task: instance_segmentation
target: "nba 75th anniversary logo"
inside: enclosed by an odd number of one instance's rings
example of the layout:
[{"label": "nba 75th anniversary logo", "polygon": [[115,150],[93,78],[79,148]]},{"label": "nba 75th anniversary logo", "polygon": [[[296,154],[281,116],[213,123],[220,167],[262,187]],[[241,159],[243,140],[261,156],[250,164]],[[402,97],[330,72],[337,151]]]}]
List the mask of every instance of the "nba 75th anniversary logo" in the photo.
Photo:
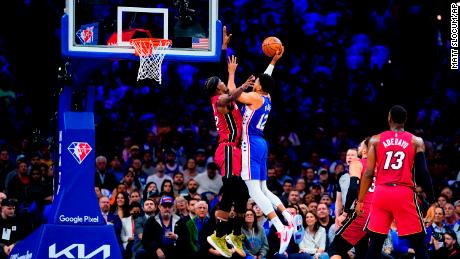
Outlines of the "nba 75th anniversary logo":
[{"label": "nba 75th anniversary logo", "polygon": [[451,44],[450,63],[451,69],[458,69],[458,36],[459,32],[458,23],[458,14],[459,4],[457,3],[453,3],[451,4],[450,25],[450,32]]}]

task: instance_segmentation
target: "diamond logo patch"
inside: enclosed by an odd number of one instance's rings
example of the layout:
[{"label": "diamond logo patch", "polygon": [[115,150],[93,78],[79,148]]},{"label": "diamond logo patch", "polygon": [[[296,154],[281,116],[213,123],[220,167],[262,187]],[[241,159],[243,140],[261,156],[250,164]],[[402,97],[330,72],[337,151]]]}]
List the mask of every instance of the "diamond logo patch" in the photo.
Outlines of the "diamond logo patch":
[{"label": "diamond logo patch", "polygon": [[68,149],[69,151],[79,164],[81,164],[91,151],[92,149],[90,145],[86,142],[73,142],[69,145]]}]

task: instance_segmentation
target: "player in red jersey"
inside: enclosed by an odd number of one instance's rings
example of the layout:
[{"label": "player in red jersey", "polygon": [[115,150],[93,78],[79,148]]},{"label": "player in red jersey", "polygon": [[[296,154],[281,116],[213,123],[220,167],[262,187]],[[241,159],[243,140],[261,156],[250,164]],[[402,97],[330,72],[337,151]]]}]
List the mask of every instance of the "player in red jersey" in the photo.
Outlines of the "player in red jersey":
[{"label": "player in red jersey", "polygon": [[361,159],[356,158],[350,162],[349,168],[350,178],[350,184],[347,193],[346,202],[343,213],[338,218],[341,227],[337,230],[336,235],[330,247],[329,252],[331,259],[348,258],[347,252],[353,247],[355,247],[355,258],[364,258],[366,254],[368,246],[368,237],[367,232],[363,230],[368,217],[372,200],[372,196],[374,191],[374,184],[370,187],[369,191],[366,195],[364,201],[364,213],[358,216],[356,212],[352,209],[354,206],[358,195],[359,181],[364,173],[366,168],[367,158],[367,152],[370,136],[360,143],[358,150],[358,155]]},{"label": "player in red jersey", "polygon": [[428,258],[424,241],[424,227],[421,213],[416,203],[415,182],[422,187],[427,194],[427,199],[434,201],[431,180],[428,172],[424,153],[425,147],[422,139],[404,130],[404,126],[407,118],[407,112],[402,106],[396,105],[389,110],[388,121],[390,129],[370,138],[366,170],[362,178],[356,209],[357,215],[362,215],[366,209],[364,205],[365,196],[372,182],[374,175],[374,168],[376,178],[374,195],[369,217],[366,228],[370,231],[370,243],[366,258],[380,258],[383,244],[388,234],[392,222],[394,219],[398,227],[398,235],[409,240],[410,247],[414,249],[416,258]]},{"label": "player in red jersey", "polygon": [[[211,101],[217,130],[219,135],[218,146],[215,153],[214,160],[219,167],[223,178],[222,197],[215,214],[218,221],[215,232],[207,238],[208,242],[224,257],[232,257],[232,252],[227,246],[227,242],[231,244],[240,256],[245,257],[245,253],[242,246],[242,241],[244,236],[241,232],[241,227],[244,221],[244,217],[246,210],[246,204],[249,197],[245,183],[241,180],[241,149],[242,115],[235,101],[241,94],[245,90],[254,83],[254,77],[252,76],[240,87],[230,93],[229,88],[221,81],[219,77],[213,76],[208,79],[205,84],[205,89],[210,97]],[[238,65],[235,60],[228,59],[228,86],[235,85],[234,79],[236,69]],[[222,59],[225,59],[227,46],[231,35],[227,35],[225,25],[223,33]],[[237,215],[229,228],[225,223],[229,220],[229,214],[232,204]],[[232,229],[233,233],[227,233]]]}]

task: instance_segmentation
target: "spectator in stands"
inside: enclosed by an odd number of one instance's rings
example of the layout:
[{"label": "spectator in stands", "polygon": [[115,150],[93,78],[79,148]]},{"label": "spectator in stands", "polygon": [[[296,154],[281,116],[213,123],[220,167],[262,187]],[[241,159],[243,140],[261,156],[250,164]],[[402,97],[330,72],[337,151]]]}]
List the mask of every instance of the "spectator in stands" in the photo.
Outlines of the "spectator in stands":
[{"label": "spectator in stands", "polygon": [[27,205],[31,205],[34,201],[41,209],[46,204],[52,203],[52,197],[53,193],[50,189],[49,191],[43,181],[39,165],[33,165],[30,171],[30,178],[29,176],[30,181],[29,185],[25,188],[25,197],[26,195],[25,201]]},{"label": "spectator in stands", "polygon": [[135,233],[138,237],[141,241],[142,239],[142,235],[145,223],[150,217],[154,217],[156,212],[156,206],[154,200],[149,198],[144,201],[143,211],[144,213],[136,219],[135,224]]},{"label": "spectator in stands", "polygon": [[182,169],[179,163],[177,162],[176,157],[176,151],[175,153],[172,149],[168,149],[166,152],[165,168],[165,172],[167,176],[173,177],[173,175],[177,172],[182,172]]},{"label": "spectator in stands", "polygon": [[152,154],[148,152],[146,152],[143,154],[142,165],[142,171],[146,173],[147,177],[154,174],[155,172],[155,167],[153,163]]},{"label": "spectator in stands", "polygon": [[31,230],[29,224],[20,217],[16,215],[15,210],[16,212],[17,203],[14,199],[9,198],[3,200],[1,204],[0,227],[2,234],[0,240],[0,258],[8,258],[12,249],[16,243],[24,238],[29,234]]},{"label": "spectator in stands", "polygon": [[144,190],[143,191],[143,200],[147,200],[152,194],[157,193],[159,194],[159,191],[157,187],[155,182],[148,182]]},{"label": "spectator in stands", "polygon": [[452,229],[454,226],[458,221],[457,215],[455,214],[454,207],[451,203],[446,203],[444,207],[445,215],[445,223],[446,227],[448,227]]},{"label": "spectator in stands", "polygon": [[109,193],[113,191],[114,188],[116,188],[117,182],[114,174],[113,174],[107,170],[107,160],[105,156],[98,156],[96,159],[96,163],[95,182],[95,186],[98,186],[101,190],[102,192],[102,189],[106,189]]},{"label": "spectator in stands", "polygon": [[207,170],[206,160],[207,158],[205,149],[201,148],[200,148],[196,150],[195,154],[196,170],[199,173],[197,174],[205,173]]},{"label": "spectator in stands", "polygon": [[[117,214],[110,213],[110,205],[109,200],[107,196],[101,196],[99,199],[99,206],[101,210],[101,213],[105,222],[109,225],[113,225],[116,233],[117,237],[120,237],[121,231],[121,221]],[[121,244],[121,239],[120,242]]]},{"label": "spectator in stands", "polygon": [[160,196],[168,196],[175,197],[173,190],[173,185],[171,180],[167,179],[165,180],[164,180],[162,185],[161,188]]},{"label": "spectator in stands", "polygon": [[214,230],[215,225],[210,219],[208,215],[208,204],[204,201],[199,201],[194,204],[194,209],[196,216],[186,221],[186,226],[188,238],[189,242],[187,247],[190,252],[193,258],[206,258],[210,257],[210,250],[214,250],[210,246],[207,241],[207,236],[212,234]]},{"label": "spectator in stands", "polygon": [[432,250],[433,248],[434,243],[433,242],[433,238],[440,240],[442,239],[442,235],[446,232],[446,228],[444,223],[445,213],[444,209],[441,207],[435,207],[434,212],[433,222],[426,230],[427,234],[426,239],[429,243],[430,244],[429,249]]},{"label": "spectator in stands", "polygon": [[21,204],[25,201],[26,197],[26,191],[25,193],[26,188],[30,185],[30,178],[28,174],[28,166],[26,162],[20,160],[17,164],[17,168],[16,175],[14,175],[9,183],[7,181],[7,196],[10,198],[14,198],[18,200],[19,204]]},{"label": "spectator in stands", "polygon": [[296,182],[295,187],[294,189],[298,191],[299,192],[299,196],[301,200],[306,193],[305,190],[306,190],[306,186],[305,179],[301,178],[298,178]]},{"label": "spectator in stands", "polygon": [[143,171],[142,166],[143,168],[141,159],[137,158],[136,158],[132,160],[132,164],[131,166],[133,170],[134,174],[135,183],[139,190],[144,188],[147,182],[147,177],[148,177],[147,173]]},{"label": "spectator in stands", "polygon": [[173,191],[175,196],[182,196],[187,195],[187,190],[186,186],[184,182],[184,176],[182,172],[175,172],[173,176]]},{"label": "spectator in stands", "polygon": [[129,216],[121,219],[122,224],[122,228],[120,236],[122,241],[123,251],[123,258],[131,258],[133,255],[133,247],[135,240],[137,237],[135,234],[135,223],[136,219],[140,216],[142,210],[140,202],[133,201],[129,206]]},{"label": "spectator in stands", "polygon": [[318,170],[319,178],[319,183],[326,194],[327,193],[331,198],[335,194],[336,188],[335,184],[329,179],[329,175],[328,171],[322,168]]},{"label": "spectator in stands", "polygon": [[325,228],[326,232],[326,234],[329,230],[329,229],[334,222],[334,220],[330,214],[330,210],[327,204],[325,203],[319,203],[317,207],[317,214],[319,222],[320,225]]},{"label": "spectator in stands", "polygon": [[291,183],[291,187],[294,187],[294,180],[289,176],[284,164],[280,162],[278,162],[273,165],[275,172],[275,174],[277,179],[280,184],[284,184],[288,179]]},{"label": "spectator in stands", "polygon": [[286,205],[288,204],[288,200],[289,194],[293,189],[293,183],[291,179],[287,179],[283,182],[282,187],[283,191],[280,196],[280,200]]},{"label": "spectator in stands", "polygon": [[129,194],[134,191],[137,190],[141,189],[140,183],[135,179],[135,175],[134,171],[132,167],[128,167],[127,171],[125,173],[123,178],[122,183],[124,183],[126,187],[126,190],[128,193]]},{"label": "spectator in stands", "polygon": [[189,201],[194,198],[192,197],[198,194],[199,195],[197,192],[198,188],[198,184],[196,180],[194,179],[190,179],[187,183],[187,189],[188,193],[185,195],[184,196],[185,199]]},{"label": "spectator in stands", "polygon": [[147,178],[147,182],[155,182],[155,183],[157,187],[161,187],[163,185],[163,181],[167,179],[172,181],[172,178],[169,176],[165,174],[165,166],[164,162],[160,160],[160,161],[157,162],[156,167],[156,172],[155,174],[150,176]]},{"label": "spectator in stands", "polygon": [[448,186],[444,187],[441,191],[441,194],[443,194],[447,197],[447,201],[450,201],[448,202],[452,201],[453,195],[453,190]]},{"label": "spectator in stands", "polygon": [[324,191],[320,183],[315,183],[311,186],[310,187],[310,191],[309,193],[313,195],[316,202],[319,202],[321,198],[321,196]]},{"label": "spectator in stands", "polygon": [[1,147],[0,150],[0,189],[3,190],[4,190],[5,186],[5,178],[8,173],[15,169],[15,167],[13,163],[10,160],[9,152],[7,148],[5,147]]},{"label": "spectator in stands", "polygon": [[118,193],[122,193],[127,192],[127,186],[123,182],[119,182],[121,183],[118,183],[117,188],[113,190],[111,196],[109,197],[110,199],[110,204],[111,206],[116,205],[116,198]]},{"label": "spectator in stands", "polygon": [[145,224],[148,219],[155,216],[156,209],[156,205],[154,200],[150,198],[144,201],[143,211],[143,215],[141,215],[135,220],[134,229],[134,236],[135,234],[133,249],[134,258],[145,258],[146,254],[146,252],[142,244],[143,233]]},{"label": "spectator in stands", "polygon": [[308,212],[305,218],[305,226],[306,230],[305,231],[305,235],[303,239],[299,245],[300,249],[299,253],[305,253],[311,256],[310,258],[317,258],[322,259],[329,258],[325,252],[326,246],[326,232],[324,228],[320,226],[319,219],[316,213]]},{"label": "spectator in stands", "polygon": [[279,197],[281,197],[280,195],[282,194],[283,190],[283,188],[281,184],[277,181],[275,169],[272,167],[268,167],[267,172],[267,187],[271,192]]},{"label": "spectator in stands", "polygon": [[302,214],[300,215],[305,216],[308,211],[308,206],[306,204],[302,203],[300,204],[299,205],[299,210],[300,210],[299,214]]},{"label": "spectator in stands", "polygon": [[119,217],[121,221],[121,219],[129,216],[129,196],[127,192],[121,192],[116,195],[115,203],[112,207],[111,205],[110,213],[114,215]]},{"label": "spectator in stands", "polygon": [[[148,132],[147,134],[146,141],[143,146],[143,150],[144,154],[150,154],[150,156],[151,158],[155,156],[156,152],[157,145],[155,135],[153,132]],[[144,156],[144,164],[145,162],[145,155]]]},{"label": "spectator in stands", "polygon": [[300,201],[300,199],[299,192],[296,190],[291,190],[289,193],[288,199],[287,202],[288,200],[288,205],[298,205]]},{"label": "spectator in stands", "polygon": [[260,229],[262,229],[265,231],[265,235],[268,236],[270,230],[271,224],[267,217],[265,216],[259,206],[255,204],[253,207],[253,209],[255,213],[257,223]]},{"label": "spectator in stands", "polygon": [[125,136],[123,140],[122,158],[125,163],[127,163],[130,157],[130,149],[132,145],[132,140],[131,136]]},{"label": "spectator in stands", "polygon": [[308,209],[308,212],[312,212],[316,214],[317,212],[318,203],[316,201],[312,201],[307,205]]},{"label": "spectator in stands", "polygon": [[112,173],[115,177],[116,183],[121,182],[124,174],[121,160],[119,156],[113,156],[113,157],[110,163],[110,168],[108,169],[110,173]]},{"label": "spectator in stands", "polygon": [[432,240],[434,248],[434,249],[430,251],[430,257],[433,258],[441,258],[456,259],[460,258],[460,250],[457,237],[451,230],[443,234],[443,238],[444,239],[440,240],[433,238]]},{"label": "spectator in stands", "polygon": [[194,218],[196,216],[195,209],[195,204],[199,201],[201,200],[195,199],[191,199],[189,200],[188,201],[188,206],[189,216],[190,218]]},{"label": "spectator in stands", "polygon": [[174,201],[173,197],[167,196],[163,196],[160,201],[159,207],[160,213],[154,217],[150,217],[145,224],[142,239],[143,246],[146,251],[146,258],[180,258],[180,253],[184,251],[185,246],[181,245],[181,238],[185,239],[186,237],[177,233],[183,233],[185,226],[180,221],[180,217],[172,213]]},{"label": "spectator in stands", "polygon": [[315,198],[313,194],[309,193],[305,195],[303,200],[303,204],[307,205],[316,200],[315,199]]},{"label": "spectator in stands", "polygon": [[184,218],[189,219],[191,218],[190,215],[188,207],[188,203],[186,199],[182,196],[177,196],[174,203],[175,203],[175,209],[176,213],[181,219]]},{"label": "spectator in stands", "polygon": [[440,194],[437,199],[437,202],[439,206],[440,207],[445,208],[443,207],[447,204],[446,203],[450,202],[450,201],[447,195],[443,194]]},{"label": "spectator in stands", "polygon": [[269,245],[267,239],[265,232],[262,228],[260,228],[256,219],[256,214],[254,210],[250,209],[246,211],[244,219],[245,224],[243,224],[242,229],[242,233],[246,236],[243,243],[243,247],[247,257],[260,259],[265,258],[268,252]]},{"label": "spectator in stands", "polygon": [[194,158],[189,158],[186,163],[184,167],[183,173],[184,175],[184,182],[187,183],[190,179],[195,178],[198,174],[196,163]]},{"label": "spectator in stands", "polygon": [[131,192],[129,196],[129,203],[131,204],[133,202],[138,202],[140,205],[141,201],[141,196],[139,190],[135,190]]},{"label": "spectator in stands", "polygon": [[128,160],[126,160],[125,164],[129,166],[131,166],[134,159],[139,159],[141,158],[140,153],[140,149],[138,145],[132,145],[129,150],[129,156]]},{"label": "spectator in stands", "polygon": [[207,167],[207,173],[198,175],[195,179],[198,184],[198,189],[197,191],[199,194],[211,192],[210,193],[218,194],[220,189],[223,185],[222,180],[222,176],[219,174],[217,174],[218,166],[214,163],[209,163]]}]

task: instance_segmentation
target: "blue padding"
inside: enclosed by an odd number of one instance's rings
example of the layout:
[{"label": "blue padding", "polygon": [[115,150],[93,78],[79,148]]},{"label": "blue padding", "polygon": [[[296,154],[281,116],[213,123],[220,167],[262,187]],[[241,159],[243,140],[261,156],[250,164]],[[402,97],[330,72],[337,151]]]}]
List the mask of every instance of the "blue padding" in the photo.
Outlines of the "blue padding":
[{"label": "blue padding", "polygon": [[89,226],[65,226],[61,225],[43,224],[30,235],[20,242],[16,243],[10,255],[13,258],[104,258],[122,259],[121,250],[116,237],[113,225]]},{"label": "blue padding", "polygon": [[91,112],[65,112],[64,115],[64,130],[82,130],[80,129],[94,130],[94,114]]}]

